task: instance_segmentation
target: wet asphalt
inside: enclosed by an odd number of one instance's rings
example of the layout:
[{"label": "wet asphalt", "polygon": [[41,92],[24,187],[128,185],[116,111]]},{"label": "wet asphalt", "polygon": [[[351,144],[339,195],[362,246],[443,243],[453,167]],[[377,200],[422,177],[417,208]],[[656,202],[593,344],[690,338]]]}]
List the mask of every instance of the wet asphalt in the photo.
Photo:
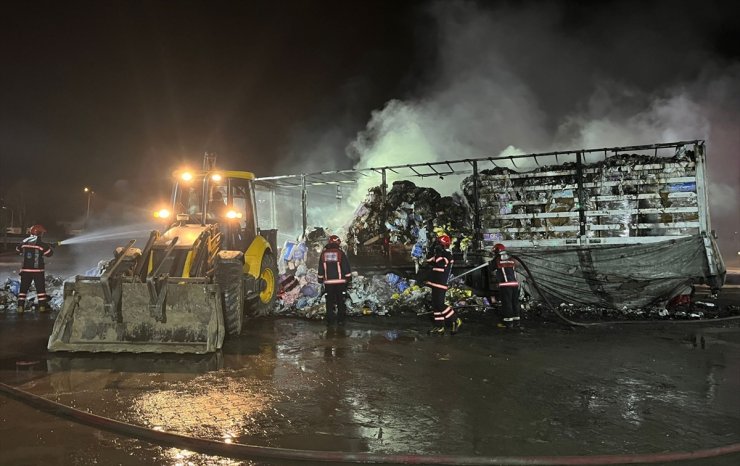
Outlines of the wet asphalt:
[{"label": "wet asphalt", "polygon": [[[0,381],[69,406],[135,424],[197,437],[264,446],[331,451],[499,456],[504,455],[576,455],[643,453],[700,449],[740,442],[740,328],[735,324],[569,329],[556,325],[531,323],[524,333],[500,331],[485,318],[469,318],[459,335],[439,337],[426,336],[427,322],[416,318],[357,317],[342,328],[327,328],[323,322],[284,318],[252,320],[244,336],[229,339],[220,353],[204,356],[121,355],[48,353],[45,349],[54,315],[18,315],[7,311],[0,314]],[[26,465],[149,464],[282,464],[286,462],[240,461],[156,445],[83,426],[0,396],[0,464]],[[738,455],[681,464],[737,465]]]},{"label": "wet asphalt", "polygon": [[[699,450],[740,442],[740,322],[568,329],[558,324],[525,321],[525,332],[499,331],[492,316],[470,314],[458,336],[427,336],[428,322],[416,317],[357,316],[343,328],[327,328],[323,322],[288,318],[250,320],[243,336],[228,338],[222,351],[207,356],[47,353],[46,346],[56,313],[18,315],[13,311],[0,311],[0,382],[81,410],[153,429],[228,442],[310,450],[484,456],[525,455],[600,455]],[[0,465],[177,465],[290,464],[285,461],[238,460],[153,444],[85,426],[36,409],[0,394]],[[679,464],[728,466],[740,464],[740,454]],[[740,305],[740,289],[731,286],[721,293],[724,304]]]}]

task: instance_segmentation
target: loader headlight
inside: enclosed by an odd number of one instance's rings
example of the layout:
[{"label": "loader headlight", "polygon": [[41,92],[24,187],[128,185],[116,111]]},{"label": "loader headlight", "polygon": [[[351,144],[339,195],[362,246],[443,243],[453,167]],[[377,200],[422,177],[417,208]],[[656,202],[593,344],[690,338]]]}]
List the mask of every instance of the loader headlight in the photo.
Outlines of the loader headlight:
[{"label": "loader headlight", "polygon": [[180,177],[182,180],[187,182],[192,180],[193,178],[193,174],[189,172],[186,171],[181,174]]},{"label": "loader headlight", "polygon": [[218,182],[222,180],[223,179],[221,174],[217,173],[215,173],[211,175],[211,180],[215,182]]},{"label": "loader headlight", "polygon": [[226,217],[230,219],[238,219],[242,218],[242,214],[239,212],[233,210],[229,210],[226,214]]},{"label": "loader headlight", "polygon": [[166,219],[170,217],[171,213],[168,209],[161,209],[159,210],[154,212],[154,217],[157,218]]}]

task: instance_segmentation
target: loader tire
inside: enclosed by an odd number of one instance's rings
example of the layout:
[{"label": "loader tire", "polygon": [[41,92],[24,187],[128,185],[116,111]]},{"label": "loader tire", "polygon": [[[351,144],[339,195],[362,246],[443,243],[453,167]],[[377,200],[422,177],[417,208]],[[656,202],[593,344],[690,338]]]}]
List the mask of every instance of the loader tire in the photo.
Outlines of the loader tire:
[{"label": "loader tire", "polygon": [[258,295],[250,307],[254,316],[263,316],[271,314],[274,303],[276,299],[278,287],[278,275],[275,257],[272,253],[266,252],[262,259],[259,278],[265,280],[265,287]]},{"label": "loader tire", "polygon": [[244,318],[244,299],[243,270],[243,264],[238,261],[220,261],[216,267],[215,278],[221,290],[224,316],[224,323],[226,328],[227,334],[231,335],[240,334],[243,326]]}]

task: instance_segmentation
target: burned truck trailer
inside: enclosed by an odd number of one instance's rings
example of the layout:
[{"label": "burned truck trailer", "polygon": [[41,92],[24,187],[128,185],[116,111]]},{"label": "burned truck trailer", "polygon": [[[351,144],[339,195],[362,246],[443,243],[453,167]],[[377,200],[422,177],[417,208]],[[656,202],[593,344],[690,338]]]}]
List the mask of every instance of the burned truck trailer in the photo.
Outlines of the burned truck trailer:
[{"label": "burned truck trailer", "polygon": [[[262,178],[257,179],[258,198],[272,206],[271,220],[277,220],[290,202],[275,201],[278,192],[298,199],[293,217],[294,229],[305,235],[311,225],[325,225],[327,210],[322,208],[322,218],[310,218],[317,207],[334,206],[335,214],[350,212],[347,225],[368,205],[342,205],[353,187],[381,198],[374,206],[384,212],[374,217],[376,236],[349,248],[354,262],[360,269],[408,274],[418,263],[412,253],[425,241],[393,240],[393,216],[398,217],[397,207],[388,200],[399,183],[414,179],[433,188],[451,180],[458,182],[467,205],[461,206],[440,201],[437,216],[455,209],[464,209],[468,225],[456,228],[456,236],[469,238],[469,244],[458,252],[454,273],[459,274],[490,259],[493,245],[500,242],[526,263],[538,285],[533,288],[530,277],[521,277],[528,292],[538,298],[538,289],[548,301],[622,309],[662,304],[695,284],[706,284],[716,292],[724,283],[725,269],[710,222],[706,173],[706,146],[703,140],[670,143],[481,158]],[[466,277],[474,287],[485,279],[478,273]],[[284,232],[285,225],[273,225]]]}]

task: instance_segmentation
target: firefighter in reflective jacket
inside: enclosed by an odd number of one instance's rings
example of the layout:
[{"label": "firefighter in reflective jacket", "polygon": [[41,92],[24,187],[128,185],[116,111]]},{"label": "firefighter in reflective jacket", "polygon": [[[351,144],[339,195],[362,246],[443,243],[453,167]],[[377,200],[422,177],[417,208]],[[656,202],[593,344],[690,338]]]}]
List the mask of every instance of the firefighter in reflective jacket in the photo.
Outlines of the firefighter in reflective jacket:
[{"label": "firefighter in reflective jacket", "polygon": [[445,334],[446,328],[450,329],[452,334],[456,333],[462,324],[462,320],[456,317],[454,309],[450,306],[446,305],[445,298],[448,287],[448,282],[451,272],[453,261],[452,255],[449,249],[451,244],[451,239],[448,235],[444,234],[438,237],[432,246],[426,261],[431,267],[431,271],[425,285],[431,286],[433,316],[434,320],[434,327],[430,330],[429,334]]},{"label": "firefighter in reflective jacket", "polygon": [[337,235],[331,235],[327,244],[324,248],[319,259],[318,276],[318,281],[324,285],[326,296],[326,317],[327,325],[331,325],[336,321],[339,326],[344,325],[346,314],[346,305],[345,301],[347,286],[351,281],[352,276],[350,264],[346,254],[340,248],[341,240]]},{"label": "firefighter in reflective jacket", "polygon": [[24,313],[27,294],[32,282],[34,283],[37,295],[39,306],[39,312],[44,312],[48,311],[47,303],[48,299],[45,288],[45,270],[44,258],[53,255],[53,251],[50,245],[40,239],[47,230],[41,225],[33,225],[30,229],[30,236],[24,239],[15,249],[24,257],[20,274],[21,278],[18,299],[18,313]]},{"label": "firefighter in reflective jacket", "polygon": [[520,305],[519,298],[520,290],[515,271],[515,261],[508,254],[503,244],[498,243],[494,245],[494,249],[495,257],[493,261],[495,268],[495,276],[498,283],[500,300],[502,305],[503,322],[505,327],[510,328],[515,328],[519,326],[520,322]]}]

